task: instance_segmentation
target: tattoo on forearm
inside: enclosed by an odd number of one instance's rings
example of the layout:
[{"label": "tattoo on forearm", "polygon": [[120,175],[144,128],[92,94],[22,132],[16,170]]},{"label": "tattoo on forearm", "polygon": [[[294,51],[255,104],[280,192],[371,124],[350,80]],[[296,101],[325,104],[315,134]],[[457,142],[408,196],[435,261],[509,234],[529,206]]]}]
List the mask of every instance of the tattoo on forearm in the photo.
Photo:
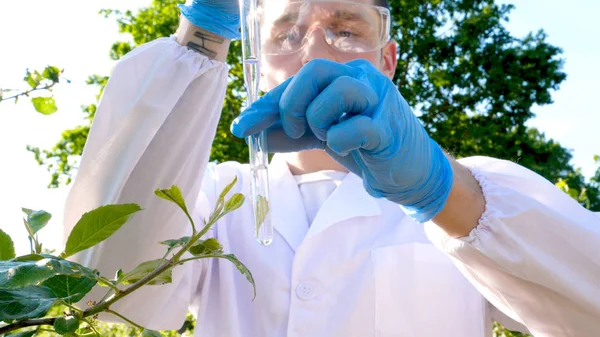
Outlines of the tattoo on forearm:
[{"label": "tattoo on forearm", "polygon": [[225,39],[219,36],[209,35],[202,32],[195,32],[194,35],[197,39],[198,37],[200,43],[192,42],[188,42],[187,46],[192,49],[205,55],[210,58],[214,58],[218,53],[210,49],[205,46],[205,42],[211,42],[220,44],[224,43]]}]

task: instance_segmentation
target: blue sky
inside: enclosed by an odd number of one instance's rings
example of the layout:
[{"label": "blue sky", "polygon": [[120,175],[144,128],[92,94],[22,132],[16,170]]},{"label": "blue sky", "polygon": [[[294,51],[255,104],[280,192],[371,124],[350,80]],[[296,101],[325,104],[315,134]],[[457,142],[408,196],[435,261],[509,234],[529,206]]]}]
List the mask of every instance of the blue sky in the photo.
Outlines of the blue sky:
[{"label": "blue sky", "polygon": [[[10,234],[16,242],[18,253],[26,253],[28,244],[22,224],[20,207],[48,210],[55,215],[52,222],[40,235],[49,246],[57,247],[61,242],[60,234],[64,199],[69,188],[46,190],[49,174],[36,164],[31,154],[26,151],[26,144],[49,148],[58,140],[61,131],[81,123],[80,105],[92,103],[97,89],[86,86],[85,81],[90,74],[109,74],[112,64],[107,55],[111,44],[120,38],[115,23],[97,14],[100,8],[135,9],[148,4],[151,0],[108,0],[98,1],[64,0],[56,1],[38,0],[4,2],[0,14],[1,49],[0,56],[0,88],[17,88],[21,86],[25,68],[41,69],[49,63],[66,69],[65,74],[73,83],[58,86],[55,94],[60,110],[51,117],[42,116],[34,112],[30,104],[24,101],[16,105],[5,102],[0,105],[0,140],[4,161],[0,168],[0,175],[3,179],[3,191],[0,195],[0,228]],[[573,149],[574,162],[588,177],[594,170],[593,154],[600,154],[600,110],[597,102],[598,94],[597,84],[600,77],[600,27],[597,16],[600,11],[600,1],[594,0],[522,0],[518,1],[498,1],[517,5],[507,26],[515,36],[523,36],[529,32],[544,29],[549,36],[548,41],[564,49],[565,69],[568,77],[558,92],[553,93],[554,104],[535,108],[536,118],[528,124],[538,128],[567,148]]]}]

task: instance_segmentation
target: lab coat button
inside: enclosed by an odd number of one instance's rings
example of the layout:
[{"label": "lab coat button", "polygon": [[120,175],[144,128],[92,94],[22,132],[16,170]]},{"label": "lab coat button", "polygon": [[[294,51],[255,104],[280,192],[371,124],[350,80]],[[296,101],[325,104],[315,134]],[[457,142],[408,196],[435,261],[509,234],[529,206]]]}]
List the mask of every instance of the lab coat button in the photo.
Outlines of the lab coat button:
[{"label": "lab coat button", "polygon": [[296,289],[296,293],[298,297],[299,298],[303,300],[309,300],[315,297],[316,296],[316,292],[315,287],[311,284],[307,283],[303,283],[298,285]]}]

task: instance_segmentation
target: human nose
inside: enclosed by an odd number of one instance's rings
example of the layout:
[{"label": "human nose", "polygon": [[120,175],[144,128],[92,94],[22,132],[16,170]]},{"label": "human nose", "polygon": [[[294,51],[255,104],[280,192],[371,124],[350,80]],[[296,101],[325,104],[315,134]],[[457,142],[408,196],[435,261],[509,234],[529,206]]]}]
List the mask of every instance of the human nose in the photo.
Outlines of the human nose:
[{"label": "human nose", "polygon": [[303,49],[304,53],[302,59],[302,63],[305,64],[309,62],[314,59],[326,59],[332,61],[337,62],[335,55],[332,51],[330,45],[327,43],[325,30],[321,27],[314,27],[306,34]]}]

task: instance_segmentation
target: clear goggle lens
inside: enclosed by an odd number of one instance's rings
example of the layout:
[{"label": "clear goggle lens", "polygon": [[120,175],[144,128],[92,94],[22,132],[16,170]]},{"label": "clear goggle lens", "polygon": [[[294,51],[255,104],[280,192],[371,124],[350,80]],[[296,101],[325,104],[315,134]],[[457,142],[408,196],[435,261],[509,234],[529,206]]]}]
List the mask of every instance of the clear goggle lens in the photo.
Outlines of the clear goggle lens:
[{"label": "clear goggle lens", "polygon": [[[275,1],[271,2],[268,7],[262,7],[261,27],[262,53],[266,55],[283,55],[295,53],[309,45],[311,38],[323,38],[329,46],[341,52],[352,53],[359,53],[368,52],[380,49],[389,41],[391,24],[389,9],[382,7],[345,1],[320,1],[294,1],[286,3],[282,0],[280,4]],[[323,33],[321,37],[314,34],[319,31]]]}]

